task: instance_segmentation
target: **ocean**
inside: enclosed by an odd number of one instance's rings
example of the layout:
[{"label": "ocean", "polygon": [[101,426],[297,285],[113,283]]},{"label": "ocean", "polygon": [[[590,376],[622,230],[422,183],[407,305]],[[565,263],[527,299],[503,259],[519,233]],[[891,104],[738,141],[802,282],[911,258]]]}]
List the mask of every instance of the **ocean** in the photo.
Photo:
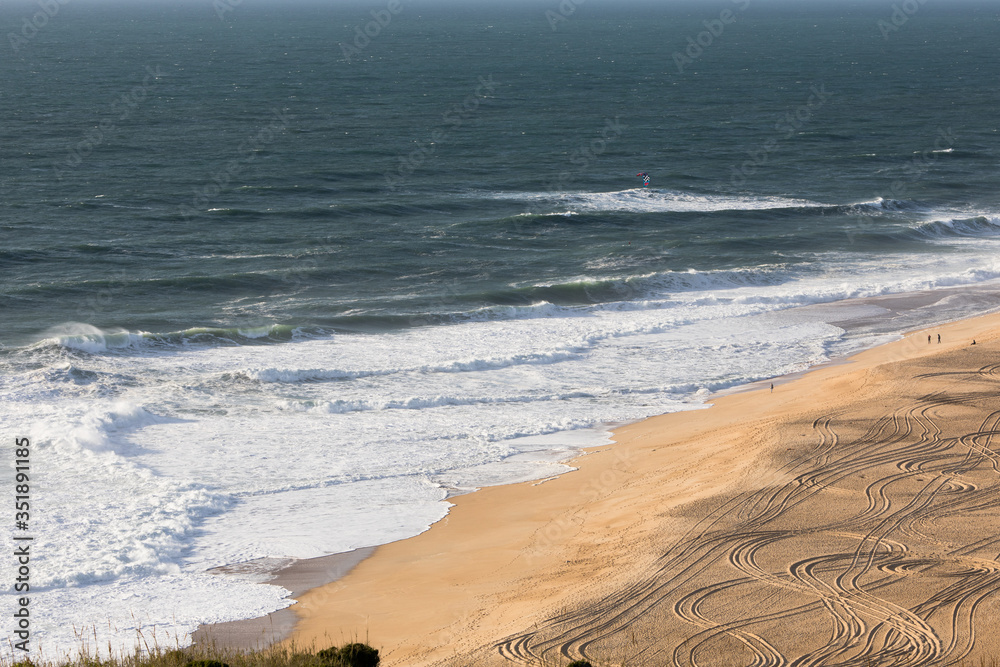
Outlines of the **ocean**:
[{"label": "ocean", "polygon": [[[744,0],[675,4],[562,1],[471,6],[412,1],[271,4],[233,0],[151,4],[45,0],[0,6],[0,425],[6,443],[3,487],[15,495],[15,438],[30,440],[30,518],[19,528],[9,507],[4,538],[30,537],[31,655],[186,644],[197,624],[260,616],[291,602],[259,575],[222,576],[211,568],[258,559],[307,559],[416,535],[447,514],[449,497],[481,486],[560,475],[579,448],[607,443],[610,426],[670,411],[704,409],[708,395],[806,368],[897,337],[905,330],[1000,308],[1000,120],[1000,13],[997,6],[916,1],[802,7]],[[0,574],[13,592],[19,564],[8,556]],[[10,629],[16,594],[0,609]]]}]

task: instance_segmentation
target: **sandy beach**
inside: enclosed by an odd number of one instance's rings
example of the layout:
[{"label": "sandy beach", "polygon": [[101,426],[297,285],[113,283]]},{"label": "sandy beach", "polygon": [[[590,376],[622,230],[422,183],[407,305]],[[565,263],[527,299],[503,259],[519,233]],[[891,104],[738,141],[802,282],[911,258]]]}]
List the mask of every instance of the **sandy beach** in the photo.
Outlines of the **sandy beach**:
[{"label": "sandy beach", "polygon": [[838,664],[928,665],[997,656],[997,638],[989,631],[1000,610],[1000,456],[994,450],[1000,430],[1000,315],[989,315],[919,332],[781,384],[717,398],[710,408],[652,418],[615,431],[615,445],[593,451],[574,462],[578,470],[547,481],[489,488],[458,498],[448,517],[417,537],[382,546],[344,578],[300,596],[293,641],[320,647],[360,638],[381,649],[386,665],[562,663],[585,656],[596,664],[661,665]]},{"label": "sandy beach", "polygon": [[9,445],[6,487],[17,501],[0,533],[31,552],[9,553],[7,585],[30,597],[30,614],[9,615],[1,666],[72,657],[133,663],[157,646],[242,667],[262,648],[370,642],[388,666],[609,665],[935,665],[972,667],[995,651],[997,560],[994,445],[999,320],[963,321],[1000,312],[1000,130],[997,126],[1000,28],[996,1],[634,0],[113,1],[0,0],[10,50],[1,61],[3,137],[0,209],[0,425]]}]

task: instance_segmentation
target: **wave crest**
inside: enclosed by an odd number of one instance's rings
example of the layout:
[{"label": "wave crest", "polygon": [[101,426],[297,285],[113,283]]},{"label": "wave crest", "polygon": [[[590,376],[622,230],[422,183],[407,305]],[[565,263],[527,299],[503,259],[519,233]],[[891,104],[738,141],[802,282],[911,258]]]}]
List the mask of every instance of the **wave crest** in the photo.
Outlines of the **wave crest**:
[{"label": "wave crest", "polygon": [[662,189],[637,188],[613,192],[557,192],[493,193],[495,199],[509,199],[554,206],[569,212],[634,212],[639,213],[674,212],[748,211],[793,208],[821,208],[829,205],[808,200],[773,196],[753,196],[709,195]]}]

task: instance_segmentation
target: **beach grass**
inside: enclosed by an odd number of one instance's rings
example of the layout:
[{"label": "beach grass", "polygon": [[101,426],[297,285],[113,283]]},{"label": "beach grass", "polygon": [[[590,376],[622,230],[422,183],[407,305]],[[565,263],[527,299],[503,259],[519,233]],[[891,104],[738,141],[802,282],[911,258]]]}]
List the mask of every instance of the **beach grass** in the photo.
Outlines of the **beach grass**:
[{"label": "beach grass", "polygon": [[290,645],[278,644],[255,650],[243,650],[232,648],[221,648],[215,645],[198,645],[177,649],[164,649],[138,650],[132,654],[104,657],[82,650],[76,657],[59,660],[35,660],[27,659],[18,661],[0,660],[0,667],[377,667],[381,661],[377,650],[367,644],[352,642],[339,647],[335,646],[316,651]]},{"label": "beach grass", "polygon": [[[22,660],[15,662],[0,658],[0,667],[379,667],[380,661],[377,650],[366,644],[350,643],[340,647],[332,647],[317,651],[279,644],[256,650],[222,649],[215,646],[193,646],[181,649],[141,651],[128,655],[106,658],[82,653],[75,657],[58,661]],[[600,661],[576,660],[569,662],[548,660],[538,663],[534,663],[534,667],[629,667],[629,661]],[[959,662],[956,667],[1000,667],[1000,659],[992,657]],[[865,667],[877,667],[882,663],[870,660]],[[739,667],[742,663],[734,662],[731,667]],[[462,664],[474,667],[474,661]]]}]

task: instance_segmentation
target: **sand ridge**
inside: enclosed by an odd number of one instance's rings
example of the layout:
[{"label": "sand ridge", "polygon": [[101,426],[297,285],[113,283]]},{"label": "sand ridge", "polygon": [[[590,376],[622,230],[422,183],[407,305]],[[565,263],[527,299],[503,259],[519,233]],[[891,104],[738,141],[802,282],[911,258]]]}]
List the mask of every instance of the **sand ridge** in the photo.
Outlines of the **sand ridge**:
[{"label": "sand ridge", "polygon": [[299,597],[295,642],[323,646],[361,637],[381,649],[387,665],[463,664],[561,664],[583,656],[599,664],[658,665],[945,665],[997,654],[997,641],[987,629],[1000,611],[1000,345],[1000,316],[987,316],[932,329],[944,342],[929,344],[923,331],[775,387],[716,398],[711,408],[653,418],[615,431],[616,443],[577,459],[578,470],[549,481],[490,488],[457,499],[448,517],[420,536],[381,547],[345,578]]}]

